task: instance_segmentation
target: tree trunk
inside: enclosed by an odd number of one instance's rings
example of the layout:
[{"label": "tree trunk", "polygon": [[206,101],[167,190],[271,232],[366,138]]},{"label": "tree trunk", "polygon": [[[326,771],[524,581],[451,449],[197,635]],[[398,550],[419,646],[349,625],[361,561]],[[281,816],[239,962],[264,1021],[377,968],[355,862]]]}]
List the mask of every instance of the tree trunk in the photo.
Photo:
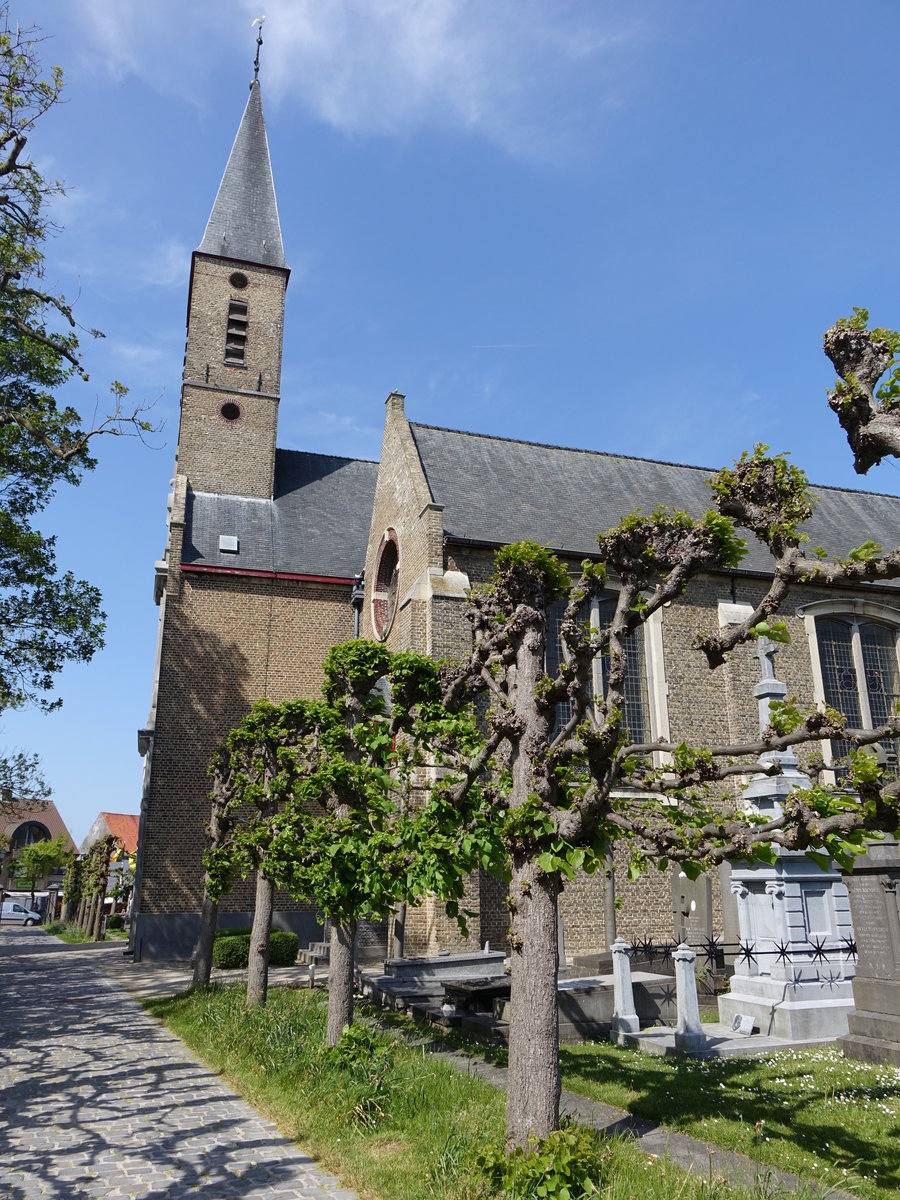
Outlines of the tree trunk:
[{"label": "tree trunk", "polygon": [[94,916],[97,899],[96,892],[88,897],[83,916],[81,928],[85,937],[89,937],[93,929]]},{"label": "tree trunk", "polygon": [[345,1027],[352,1023],[353,1015],[354,950],[357,922],[353,920],[347,923],[334,922],[332,926],[329,953],[328,1009],[326,1035],[326,1045],[335,1046]]},{"label": "tree trunk", "polygon": [[103,920],[105,913],[105,888],[104,891],[98,894],[96,900],[96,907],[93,916],[93,927],[91,931],[92,941],[97,942],[104,940]]},{"label": "tree trunk", "polygon": [[250,941],[246,1003],[247,1008],[265,1005],[267,996],[269,957],[269,941],[274,905],[274,884],[265,878],[260,869],[257,873],[254,916]]},{"label": "tree trunk", "polygon": [[212,966],[214,940],[218,911],[218,903],[210,898],[208,893],[205,889],[200,918],[200,925],[197,945],[195,950],[192,983],[194,987],[204,987],[209,985]]},{"label": "tree trunk", "polygon": [[84,928],[85,911],[87,904],[87,897],[83,894],[80,898],[78,905],[77,914],[75,918],[75,922],[80,928]]},{"label": "tree trunk", "polygon": [[604,861],[605,874],[604,895],[604,913],[606,942],[607,948],[611,948],[617,936],[617,926],[615,862],[611,849],[606,855]]},{"label": "tree trunk", "polygon": [[99,877],[98,906],[94,924],[93,941],[101,941],[105,939],[105,933],[103,925],[103,920],[105,913],[105,902],[109,877],[110,858],[112,853],[112,839],[107,839],[107,847],[105,860],[101,865]]},{"label": "tree trunk", "polygon": [[512,921],[508,1091],[506,1113],[507,1145],[527,1148],[528,1136],[543,1138],[558,1127],[560,1090],[557,977],[558,971],[557,913],[558,883],[543,876],[533,863],[517,855],[513,863],[510,892],[515,904]]},{"label": "tree trunk", "polygon": [[392,957],[398,959],[403,957],[404,953],[405,931],[405,927],[407,916],[407,904],[404,902],[397,907],[394,919],[392,941]]}]

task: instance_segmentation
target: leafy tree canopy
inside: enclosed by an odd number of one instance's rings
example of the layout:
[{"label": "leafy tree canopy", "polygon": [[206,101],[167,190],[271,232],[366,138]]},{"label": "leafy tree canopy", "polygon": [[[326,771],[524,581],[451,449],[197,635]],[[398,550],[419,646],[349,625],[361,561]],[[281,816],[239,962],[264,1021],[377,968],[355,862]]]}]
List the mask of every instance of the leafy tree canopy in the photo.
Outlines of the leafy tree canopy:
[{"label": "leafy tree canopy", "polygon": [[10,24],[7,4],[0,5],[0,712],[32,702],[51,710],[61,702],[51,697],[55,676],[67,661],[88,661],[103,643],[104,620],[97,588],[56,567],[55,538],[43,534],[32,524],[61,483],[77,485],[83,472],[96,466],[90,447],[100,435],[145,434],[152,429],[141,410],[124,410],[125,387],[112,383],[109,415],[86,426],[75,407],[58,405],[55,394],[74,376],[87,381],[79,340],[80,335],[101,336],[78,327],[71,301],[45,284],[45,247],[53,227],[48,211],[53,198],[62,192],[61,184],[44,176],[29,153],[31,135],[40,120],[60,99],[63,75],[57,66],[45,71],[39,59],[39,39],[34,31]]}]

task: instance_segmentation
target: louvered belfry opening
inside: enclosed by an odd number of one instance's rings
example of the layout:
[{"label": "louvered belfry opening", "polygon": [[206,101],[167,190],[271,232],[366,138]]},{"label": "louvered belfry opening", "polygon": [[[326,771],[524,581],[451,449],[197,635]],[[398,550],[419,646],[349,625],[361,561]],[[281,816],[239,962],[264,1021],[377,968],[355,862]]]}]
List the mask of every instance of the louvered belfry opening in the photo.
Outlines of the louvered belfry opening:
[{"label": "louvered belfry opening", "polygon": [[248,305],[246,301],[232,298],[229,303],[225,351],[225,363],[229,365],[244,365],[248,320]]}]

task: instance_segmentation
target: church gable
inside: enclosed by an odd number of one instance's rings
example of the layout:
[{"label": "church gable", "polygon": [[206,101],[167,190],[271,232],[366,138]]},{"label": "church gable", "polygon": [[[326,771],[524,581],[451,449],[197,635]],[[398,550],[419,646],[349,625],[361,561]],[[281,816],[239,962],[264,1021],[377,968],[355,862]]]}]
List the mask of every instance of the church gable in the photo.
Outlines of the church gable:
[{"label": "church gable", "polygon": [[408,647],[427,652],[429,648],[425,595],[431,576],[443,574],[443,524],[441,507],[433,502],[404,411],[404,396],[393,392],[386,401],[386,419],[366,557],[366,595],[363,613],[363,635],[388,640],[391,647]]}]

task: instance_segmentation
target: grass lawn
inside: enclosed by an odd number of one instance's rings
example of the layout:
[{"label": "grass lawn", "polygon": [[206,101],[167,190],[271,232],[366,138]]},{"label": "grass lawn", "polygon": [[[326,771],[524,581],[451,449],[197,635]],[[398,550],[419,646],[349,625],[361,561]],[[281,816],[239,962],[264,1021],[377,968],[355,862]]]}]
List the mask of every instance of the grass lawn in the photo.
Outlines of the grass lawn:
[{"label": "grass lawn", "polygon": [[[52,922],[43,927],[46,932],[69,944],[79,944],[93,940],[86,935],[80,927],[75,924],[59,922]],[[107,929],[105,937],[109,940],[128,940],[128,931],[121,929]]]},{"label": "grass lawn", "polygon": [[900,1191],[900,1070],[874,1067],[843,1058],[834,1047],[789,1052],[754,1059],[684,1060],[664,1059],[606,1044],[561,1047],[564,1087],[723,1147],[757,1157],[760,1162],[852,1191],[862,1197],[880,1197]]},{"label": "grass lawn", "polygon": [[[326,997],[321,993],[281,988],[270,990],[267,1008],[246,1013],[241,986],[192,992],[173,998],[150,1001],[146,1005],[234,1087],[366,1200],[484,1200],[493,1194],[475,1163],[475,1156],[485,1144],[503,1145],[504,1096],[489,1085],[464,1076],[440,1059],[410,1045],[401,1033],[362,1033],[339,1062],[323,1045]],[[707,1200],[711,1197],[746,1200],[751,1193],[729,1188],[715,1176],[715,1157],[708,1180],[686,1174],[671,1164],[649,1158],[628,1141],[613,1138],[602,1147],[603,1169],[597,1184],[601,1200]],[[614,1059],[606,1058],[607,1047],[587,1047],[577,1055],[587,1090],[606,1086],[598,1077],[613,1073]],[[615,1103],[640,1100],[639,1086],[649,1095],[658,1085],[629,1071],[625,1061],[614,1067],[621,1078]],[[754,1197],[772,1197],[763,1168]],[[698,1073],[693,1082],[718,1088],[719,1078]],[[721,1089],[711,1102],[713,1109],[722,1110]],[[571,1075],[571,1051],[566,1050],[566,1063]],[[639,1074],[645,1071],[645,1056],[640,1056]],[[884,1162],[888,1147],[882,1146],[879,1162]]]}]

